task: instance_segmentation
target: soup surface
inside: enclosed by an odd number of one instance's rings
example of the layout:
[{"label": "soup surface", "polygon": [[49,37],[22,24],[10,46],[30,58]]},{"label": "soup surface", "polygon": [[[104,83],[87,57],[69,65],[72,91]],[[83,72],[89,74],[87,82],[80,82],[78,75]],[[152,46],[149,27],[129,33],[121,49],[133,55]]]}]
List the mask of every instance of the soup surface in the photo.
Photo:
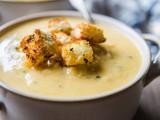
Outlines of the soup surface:
[{"label": "soup surface", "polygon": [[[1,31],[0,36],[0,42],[1,40],[0,48],[0,80],[6,84],[18,90],[30,93],[44,96],[55,97],[76,97],[89,96],[110,91],[123,86],[133,80],[139,70],[141,66],[141,58],[139,54],[138,50],[134,44],[129,40],[129,38],[119,31],[114,28],[110,26],[104,25],[97,23],[97,26],[103,30],[105,36],[108,40],[100,45],[107,50],[111,54],[102,54],[100,61],[97,65],[88,67],[80,67],[76,68],[76,72],[74,67],[61,67],[56,65],[52,68],[48,68],[40,70],[32,69],[28,68],[23,65],[24,59],[24,53],[20,52],[16,50],[22,38],[26,35],[31,34],[34,29],[38,28],[42,29],[46,29],[48,21],[52,18],[41,18],[30,21],[26,21],[13,26],[8,29],[4,31]],[[67,19],[73,27],[77,24],[84,20],[77,18],[67,18]]]}]

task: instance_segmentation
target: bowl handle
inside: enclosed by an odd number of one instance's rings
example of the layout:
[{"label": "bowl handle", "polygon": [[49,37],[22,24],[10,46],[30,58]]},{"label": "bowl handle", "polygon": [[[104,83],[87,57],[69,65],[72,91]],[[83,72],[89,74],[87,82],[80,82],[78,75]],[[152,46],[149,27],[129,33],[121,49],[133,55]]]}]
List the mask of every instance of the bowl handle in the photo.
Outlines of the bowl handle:
[{"label": "bowl handle", "polygon": [[[160,75],[160,61],[158,62],[159,57],[160,59],[160,38],[159,37],[152,34],[142,34],[142,36],[146,41],[150,41],[154,43],[158,46],[158,51],[154,58],[152,57],[151,63],[148,73],[147,73],[145,81],[144,86],[148,85],[150,82]],[[151,48],[150,49],[151,51]]]},{"label": "bowl handle", "polygon": [[4,109],[3,97],[1,96],[3,96],[1,91],[0,93],[0,111]]},{"label": "bowl handle", "polygon": [[4,106],[3,104],[4,103],[0,101],[0,112],[2,110]]}]

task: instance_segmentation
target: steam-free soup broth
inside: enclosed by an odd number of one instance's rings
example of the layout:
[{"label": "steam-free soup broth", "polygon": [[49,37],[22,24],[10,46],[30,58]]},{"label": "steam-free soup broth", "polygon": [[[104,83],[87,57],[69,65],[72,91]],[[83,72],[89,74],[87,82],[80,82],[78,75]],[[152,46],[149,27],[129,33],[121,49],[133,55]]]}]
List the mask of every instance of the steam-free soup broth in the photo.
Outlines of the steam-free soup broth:
[{"label": "steam-free soup broth", "polygon": [[[98,64],[86,67],[82,66],[76,68],[74,67],[62,67],[56,63],[54,67],[50,67],[43,69],[39,69],[29,68],[24,65],[24,53],[20,51],[17,51],[17,46],[22,39],[25,35],[30,34],[37,28],[46,29],[48,21],[52,18],[42,18],[38,19],[27,21],[17,24],[4,31],[1,31],[0,36],[0,42],[1,40],[0,49],[0,81],[18,90],[30,93],[44,96],[55,97],[63,97],[67,98],[89,96],[111,91],[121,87],[131,82],[139,71],[141,66],[141,57],[138,50],[135,45],[131,42],[130,38],[129,38],[119,31],[109,26],[98,23],[96,25],[103,30],[104,34],[107,40],[99,45],[108,52],[102,53],[98,53],[101,57]],[[82,21],[82,19],[76,18],[66,18],[73,27],[77,24]]]}]

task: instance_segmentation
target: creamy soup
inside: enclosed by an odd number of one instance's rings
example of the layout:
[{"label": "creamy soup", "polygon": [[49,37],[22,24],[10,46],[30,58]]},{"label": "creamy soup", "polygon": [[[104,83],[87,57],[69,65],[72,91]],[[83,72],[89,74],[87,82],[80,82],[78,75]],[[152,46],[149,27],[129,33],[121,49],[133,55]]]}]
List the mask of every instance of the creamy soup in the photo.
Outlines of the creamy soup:
[{"label": "creamy soup", "polygon": [[[108,52],[104,54],[104,52],[101,56],[100,62],[96,65],[88,67],[80,67],[76,68],[72,67],[63,67],[56,65],[52,68],[48,68],[39,70],[35,69],[26,68],[23,63],[24,59],[24,53],[20,52],[16,50],[21,40],[24,36],[32,33],[35,28],[46,29],[48,21],[52,18],[40,18],[42,19],[37,19],[23,22],[13,26],[6,30],[5,31],[1,31],[0,36],[0,42],[1,40],[0,49],[0,80],[6,84],[18,90],[30,93],[44,96],[57,97],[76,97],[89,96],[111,91],[121,87],[132,81],[140,69],[141,65],[141,57],[135,45],[131,42],[129,38],[122,33],[114,28],[97,23],[97,26],[102,29],[103,29],[105,37],[108,38],[106,42],[99,44]],[[67,18],[70,23],[73,27],[78,23],[84,20],[77,18]]]}]

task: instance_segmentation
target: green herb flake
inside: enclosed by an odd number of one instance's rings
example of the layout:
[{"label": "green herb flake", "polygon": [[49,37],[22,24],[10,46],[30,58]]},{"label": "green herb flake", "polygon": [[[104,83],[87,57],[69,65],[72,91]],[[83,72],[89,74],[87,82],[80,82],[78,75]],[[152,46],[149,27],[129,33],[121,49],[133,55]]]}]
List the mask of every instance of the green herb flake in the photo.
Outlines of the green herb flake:
[{"label": "green herb flake", "polygon": [[34,81],[33,84],[37,84],[38,83]]},{"label": "green herb flake", "polygon": [[98,79],[102,78],[98,75],[95,77]]},{"label": "green herb flake", "polygon": [[133,56],[128,56],[129,59],[133,59]]},{"label": "green herb flake", "polygon": [[118,68],[121,69],[122,69],[122,66],[119,65]]},{"label": "green herb flake", "polygon": [[18,51],[19,49],[18,45],[16,48],[15,46],[15,50]]}]

